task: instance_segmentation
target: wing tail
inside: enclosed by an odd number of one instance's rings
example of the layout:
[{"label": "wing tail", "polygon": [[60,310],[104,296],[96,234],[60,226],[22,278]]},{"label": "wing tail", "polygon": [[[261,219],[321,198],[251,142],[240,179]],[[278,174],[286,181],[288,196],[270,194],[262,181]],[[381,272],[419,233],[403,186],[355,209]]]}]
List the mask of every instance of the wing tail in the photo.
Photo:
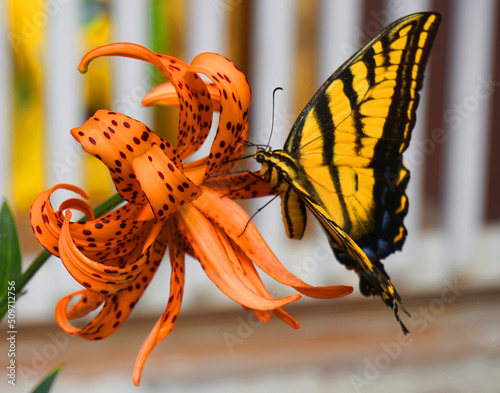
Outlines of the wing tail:
[{"label": "wing tail", "polygon": [[408,315],[402,304],[401,297],[391,282],[389,277],[379,259],[373,254],[373,262],[367,255],[352,239],[348,234],[333,221],[327,218],[327,214],[322,206],[315,203],[305,195],[301,194],[299,190],[299,195],[304,202],[320,221],[327,234],[331,246],[335,254],[344,265],[355,270],[360,277],[360,289],[364,296],[373,295],[378,295],[390,309],[394,311],[395,317],[406,335],[409,331],[399,317],[399,309]]}]

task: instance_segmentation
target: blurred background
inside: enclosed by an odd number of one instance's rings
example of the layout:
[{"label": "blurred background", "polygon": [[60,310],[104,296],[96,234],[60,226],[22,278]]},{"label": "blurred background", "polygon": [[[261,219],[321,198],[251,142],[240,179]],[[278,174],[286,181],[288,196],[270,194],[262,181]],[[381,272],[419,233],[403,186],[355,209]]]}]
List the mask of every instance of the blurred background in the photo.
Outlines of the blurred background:
[{"label": "blurred background", "polygon": [[[404,339],[393,316],[379,299],[362,299],[357,288],[357,276],[336,263],[320,229],[311,217],[304,241],[286,240],[278,200],[256,215],[255,223],[287,269],[313,285],[350,284],[356,288],[352,296],[334,301],[302,299],[286,308],[302,325],[297,332],[275,319],[264,325],[223,295],[203,273],[196,260],[188,261],[183,309],[173,333],[155,348],[146,365],[140,390],[146,392],[312,391],[323,392],[500,392],[500,154],[500,6],[496,0],[364,0],[163,0],[5,0],[0,7],[0,193],[15,211],[26,265],[40,250],[29,225],[29,207],[37,194],[57,183],[72,183],[86,190],[94,207],[114,193],[106,168],[92,157],[87,157],[68,133],[101,107],[120,112],[141,120],[167,139],[175,138],[178,113],[170,108],[141,108],[141,96],[166,79],[148,64],[128,59],[98,59],[83,76],[75,69],[84,53],[97,46],[118,41],[134,42],[190,62],[198,52],[213,51],[227,56],[246,74],[253,91],[249,139],[255,143],[267,143],[273,114],[272,90],[278,85],[285,89],[276,96],[272,148],[281,148],[296,117],[325,79],[352,54],[390,22],[416,11],[437,11],[443,17],[427,71],[411,144],[404,161],[411,171],[409,215],[405,221],[409,234],[403,251],[384,260],[386,268],[412,316],[404,321],[413,334]],[[55,324],[53,311],[58,299],[79,288],[55,257],[30,282],[27,293],[18,303],[18,385],[12,391],[26,391],[58,364],[66,365],[53,391],[134,392],[130,376],[137,351],[167,302],[169,267],[164,263],[132,316],[112,337],[96,343],[64,335]],[[250,215],[266,203],[266,199],[243,203]],[[268,280],[266,284],[277,297],[287,290]]]}]

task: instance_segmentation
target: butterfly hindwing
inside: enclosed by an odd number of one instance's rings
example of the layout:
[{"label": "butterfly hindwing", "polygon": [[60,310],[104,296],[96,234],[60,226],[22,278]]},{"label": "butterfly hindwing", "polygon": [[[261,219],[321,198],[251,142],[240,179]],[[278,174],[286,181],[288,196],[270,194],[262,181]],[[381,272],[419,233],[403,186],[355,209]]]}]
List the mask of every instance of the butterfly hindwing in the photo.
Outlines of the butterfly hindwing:
[{"label": "butterfly hindwing", "polygon": [[300,197],[297,194],[291,187],[288,187],[280,193],[282,208],[282,215],[285,226],[287,237],[294,239],[298,239],[302,238],[305,230],[307,219],[306,208]]},{"label": "butterfly hindwing", "polygon": [[406,312],[402,305],[400,297],[390,280],[379,260],[371,261],[362,249],[334,222],[328,218],[328,214],[321,205],[316,204],[313,200],[298,190],[294,190],[318,219],[322,225],[326,233],[332,248],[337,256],[344,254],[352,260],[356,261],[356,269],[360,277],[360,287],[363,294],[368,296],[374,290],[390,308],[394,310],[396,318],[400,324],[404,332],[409,332],[399,318],[398,311],[400,309]]}]

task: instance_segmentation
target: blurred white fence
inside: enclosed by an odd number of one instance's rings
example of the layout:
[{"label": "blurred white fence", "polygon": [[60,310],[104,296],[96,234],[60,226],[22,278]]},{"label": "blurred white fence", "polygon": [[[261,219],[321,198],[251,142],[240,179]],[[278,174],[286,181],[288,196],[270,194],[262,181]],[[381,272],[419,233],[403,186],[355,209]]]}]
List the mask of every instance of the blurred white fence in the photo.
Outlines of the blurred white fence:
[{"label": "blurred white fence", "polygon": [[[442,140],[427,140],[424,131],[429,103],[435,90],[426,82],[419,108],[417,125],[406,157],[412,176],[409,189],[410,213],[406,220],[409,236],[403,252],[385,259],[387,270],[403,296],[420,291],[438,290],[446,280],[460,277],[475,286],[498,286],[500,279],[500,224],[486,226],[483,217],[485,210],[487,150],[492,94],[500,85],[492,79],[495,48],[500,42],[495,35],[496,0],[484,0],[477,2],[458,0],[451,3],[449,43],[451,50],[445,66],[448,77],[444,118],[447,132],[443,180],[445,192],[443,219],[439,227],[428,230],[421,226],[424,213],[423,182],[425,160],[434,151],[428,147]],[[272,143],[273,148],[281,147],[297,114],[291,109],[294,105],[298,31],[297,0],[256,0],[251,2],[252,11],[251,42],[250,48],[252,91],[251,129],[256,142],[267,142],[272,114],[272,90],[278,85],[285,89],[278,97],[274,116],[276,121]],[[49,18],[47,109],[50,150],[49,162],[59,160],[60,145],[74,144],[67,131],[83,122],[81,88],[75,78],[80,78],[75,68],[82,54],[76,44],[80,1],[61,2],[60,10]],[[308,282],[319,285],[348,283],[357,287],[357,277],[333,260],[323,234],[311,217],[308,239],[299,242],[286,239],[281,221],[280,204],[276,201],[257,216],[255,221],[275,252],[289,269]],[[359,47],[360,33],[364,31],[363,1],[319,0],[318,85]],[[216,51],[226,55],[226,24],[231,12],[241,4],[242,0],[191,0],[186,8],[187,62],[201,51]],[[29,293],[19,306],[27,319],[39,319],[51,314],[57,300],[78,287],[64,270],[61,263],[54,259],[43,268],[28,287]],[[9,160],[10,95],[7,29],[4,20],[0,18],[0,119],[0,192],[8,196]],[[128,41],[148,45],[149,1],[129,0],[113,3],[115,29],[113,41]],[[184,309],[232,305],[204,275],[195,261],[189,261]],[[148,65],[131,60],[116,60],[114,103],[144,84]],[[395,19],[416,11],[432,10],[428,0],[401,1],[388,1],[388,7],[378,13],[379,30]],[[167,301],[168,265],[164,264],[141,302],[143,310],[159,310]],[[151,121],[150,110],[130,104],[128,114],[146,122]],[[74,171],[63,181],[78,184],[80,175]],[[252,203],[253,208],[264,205],[264,200]],[[54,183],[48,173],[48,188]]]}]

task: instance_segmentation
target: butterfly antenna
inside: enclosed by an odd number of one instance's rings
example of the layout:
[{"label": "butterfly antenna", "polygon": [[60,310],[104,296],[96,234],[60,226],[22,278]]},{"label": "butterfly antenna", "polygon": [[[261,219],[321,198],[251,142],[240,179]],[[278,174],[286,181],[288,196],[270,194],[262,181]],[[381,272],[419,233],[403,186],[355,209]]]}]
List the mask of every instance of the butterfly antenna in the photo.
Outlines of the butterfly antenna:
[{"label": "butterfly antenna", "polygon": [[[253,154],[249,154],[249,155],[244,156],[233,159],[227,159],[227,158],[221,162],[221,165],[223,165],[231,163],[240,161],[245,159],[252,158],[253,158],[254,155]],[[246,140],[240,139],[239,142],[240,143],[247,147],[258,147],[260,146]]]},{"label": "butterfly antenna", "polygon": [[[244,145],[244,146],[249,147],[261,148],[265,149],[269,147],[268,145],[258,144],[251,142],[247,140],[240,139],[240,141],[238,141]],[[232,160],[235,161],[236,161],[253,157],[253,153],[252,155],[244,156],[237,159]]]},{"label": "butterfly antenna", "polygon": [[235,162],[250,158],[253,158],[254,155],[252,154],[248,154],[250,155],[243,156],[235,159],[229,160],[228,160],[224,163],[228,163]]},{"label": "butterfly antenna", "polygon": [[271,203],[278,197],[279,197],[279,194],[276,194],[274,197],[262,206],[259,208],[257,210],[249,219],[246,224],[242,232],[237,236],[240,237],[245,233],[245,232],[248,226],[253,219],[257,214]]},{"label": "butterfly antenna", "polygon": [[272,114],[272,118],[271,129],[269,139],[266,146],[266,149],[269,149],[273,131],[274,130],[275,110],[276,92],[279,90],[283,90],[283,88],[281,87],[276,87],[273,91],[273,99]]},{"label": "butterfly antenna", "polygon": [[256,146],[255,144],[247,140],[240,139],[240,141],[238,141],[244,145],[244,146],[248,147],[252,147]]},{"label": "butterfly antenna", "polygon": [[[276,92],[279,90],[283,90],[283,88],[281,87],[276,87],[273,91],[272,117],[271,128],[271,129],[268,141],[266,145],[256,144],[253,143],[246,140],[240,140],[241,143],[248,147],[255,147],[259,148],[268,149],[270,148],[270,144],[272,137],[273,130],[274,128],[275,112]],[[246,158],[248,157],[244,157],[242,158]]]}]

